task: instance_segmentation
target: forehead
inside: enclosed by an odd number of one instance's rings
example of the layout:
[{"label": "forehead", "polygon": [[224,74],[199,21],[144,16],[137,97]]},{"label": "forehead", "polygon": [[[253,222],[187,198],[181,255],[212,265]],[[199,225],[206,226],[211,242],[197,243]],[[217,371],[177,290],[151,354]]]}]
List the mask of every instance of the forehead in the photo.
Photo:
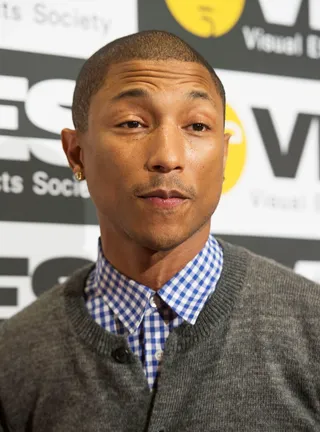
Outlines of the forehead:
[{"label": "forehead", "polygon": [[213,96],[217,97],[217,92],[215,84],[209,71],[202,65],[195,62],[185,62],[174,60],[132,60],[112,65],[109,69],[102,90],[110,94],[115,93],[130,86],[139,84],[145,86],[151,91],[162,90],[173,91],[179,87],[187,86],[191,87],[201,88],[209,93]]}]

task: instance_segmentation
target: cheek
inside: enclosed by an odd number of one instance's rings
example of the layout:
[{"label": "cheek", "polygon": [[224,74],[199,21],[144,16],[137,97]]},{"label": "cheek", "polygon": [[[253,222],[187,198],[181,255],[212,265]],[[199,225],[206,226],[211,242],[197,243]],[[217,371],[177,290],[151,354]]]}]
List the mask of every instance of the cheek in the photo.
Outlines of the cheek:
[{"label": "cheek", "polygon": [[223,174],[224,158],[224,154],[220,146],[217,145],[204,152],[199,163],[199,173],[201,177],[203,183],[208,183],[213,181],[213,180],[217,181],[221,178],[222,181]]},{"label": "cheek", "polygon": [[210,212],[215,209],[219,201],[222,189],[223,181],[223,166],[224,160],[222,151],[215,151],[213,148],[212,151],[208,151],[201,160],[198,171],[198,181],[199,189],[198,191],[202,201],[204,207]]},{"label": "cheek", "polygon": [[119,191],[126,189],[126,184],[133,184],[130,180],[135,169],[134,169],[136,158],[130,151],[125,151],[124,145],[119,145],[115,140],[111,141],[95,141],[94,145],[91,144],[87,152],[84,153],[84,160],[85,172],[87,179],[88,187],[93,200],[98,208],[107,208],[110,202],[113,206],[118,202],[121,195]]},{"label": "cheek", "polygon": [[88,180],[111,179],[115,180],[117,174],[121,175],[120,172],[123,166],[123,162],[125,154],[118,149],[117,146],[103,142],[103,141],[95,140],[94,144],[90,144],[88,151],[85,155],[85,167],[86,173]]}]

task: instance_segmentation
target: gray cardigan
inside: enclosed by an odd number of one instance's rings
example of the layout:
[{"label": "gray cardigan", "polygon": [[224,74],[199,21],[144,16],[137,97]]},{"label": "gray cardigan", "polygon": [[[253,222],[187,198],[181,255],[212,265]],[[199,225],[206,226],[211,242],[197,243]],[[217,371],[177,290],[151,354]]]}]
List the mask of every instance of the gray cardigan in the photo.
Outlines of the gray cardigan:
[{"label": "gray cardigan", "polygon": [[130,351],[125,338],[105,331],[93,321],[87,312],[82,295],[86,279],[91,267],[84,268],[75,273],[65,284],[55,287],[43,294],[38,300],[2,325],[0,333],[0,431],[71,432],[149,432],[209,431],[223,432],[234,431],[259,432],[320,431],[320,287],[272,261],[257,256],[244,249],[222,242],[224,252],[224,268],[216,290],[206,304],[195,325],[184,323],[170,334],[164,352],[162,371],[157,392],[150,393],[140,360]]}]

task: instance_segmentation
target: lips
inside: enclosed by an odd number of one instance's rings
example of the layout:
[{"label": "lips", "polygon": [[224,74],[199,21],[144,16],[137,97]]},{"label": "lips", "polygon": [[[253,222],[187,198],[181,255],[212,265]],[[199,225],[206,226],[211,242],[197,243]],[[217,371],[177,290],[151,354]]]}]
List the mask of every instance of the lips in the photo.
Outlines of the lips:
[{"label": "lips", "polygon": [[164,200],[169,199],[177,198],[182,199],[187,199],[188,197],[182,193],[176,190],[169,190],[160,189],[152,191],[142,195],[140,195],[140,198],[160,198]]},{"label": "lips", "polygon": [[181,205],[185,203],[189,198],[185,195],[179,191],[175,190],[171,190],[157,189],[159,190],[154,190],[139,196],[139,198],[142,198],[144,202],[150,205],[154,208],[163,209],[172,209]]}]

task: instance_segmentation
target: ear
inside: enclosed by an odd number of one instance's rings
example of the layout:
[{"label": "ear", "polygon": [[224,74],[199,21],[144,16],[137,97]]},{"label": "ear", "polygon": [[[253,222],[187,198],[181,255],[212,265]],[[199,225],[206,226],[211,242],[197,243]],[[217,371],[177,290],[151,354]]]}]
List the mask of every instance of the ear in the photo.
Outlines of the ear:
[{"label": "ear", "polygon": [[79,142],[79,138],[77,132],[74,130],[64,128],[61,133],[61,137],[62,145],[70,166],[74,174],[79,171],[84,173],[83,156],[83,152]]},{"label": "ear", "polygon": [[228,155],[229,143],[230,137],[231,139],[231,134],[229,133],[225,133],[224,136],[224,152],[223,167],[223,171],[225,171],[226,164]]}]

